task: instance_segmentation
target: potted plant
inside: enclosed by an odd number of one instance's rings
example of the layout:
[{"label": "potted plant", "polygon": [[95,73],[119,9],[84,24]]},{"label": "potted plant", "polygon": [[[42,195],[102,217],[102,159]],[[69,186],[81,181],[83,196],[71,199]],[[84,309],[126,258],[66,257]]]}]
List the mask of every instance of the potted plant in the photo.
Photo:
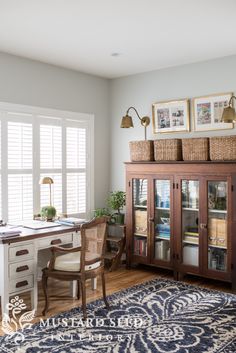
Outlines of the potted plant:
[{"label": "potted plant", "polygon": [[93,211],[94,213],[94,217],[97,218],[104,216],[110,216],[110,213],[108,209],[106,208],[98,208]]},{"label": "potted plant", "polygon": [[120,224],[124,224],[124,213],[121,213],[121,211],[125,205],[126,200],[126,196],[125,192],[121,191],[113,191],[115,192],[111,192],[108,199],[108,206],[113,210],[118,211],[114,213],[113,212],[112,217],[115,223]]},{"label": "potted plant", "polygon": [[44,220],[49,221],[53,221],[53,219],[54,219],[56,215],[56,211],[55,207],[51,206],[45,206],[43,207],[42,207],[41,211],[41,215]]}]

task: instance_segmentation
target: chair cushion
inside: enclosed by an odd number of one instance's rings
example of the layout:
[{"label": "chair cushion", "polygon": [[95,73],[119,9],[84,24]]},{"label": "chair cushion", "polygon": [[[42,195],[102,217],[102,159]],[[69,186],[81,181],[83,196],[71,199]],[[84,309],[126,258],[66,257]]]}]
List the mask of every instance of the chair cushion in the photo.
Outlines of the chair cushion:
[{"label": "chair cushion", "polygon": [[[80,271],[80,252],[78,251],[79,252],[70,253],[63,255],[57,257],[55,261],[54,268],[55,270],[64,271],[71,271],[76,272]],[[91,265],[86,265],[85,268],[86,272],[88,270],[94,269],[100,266],[100,261],[97,262]]]}]

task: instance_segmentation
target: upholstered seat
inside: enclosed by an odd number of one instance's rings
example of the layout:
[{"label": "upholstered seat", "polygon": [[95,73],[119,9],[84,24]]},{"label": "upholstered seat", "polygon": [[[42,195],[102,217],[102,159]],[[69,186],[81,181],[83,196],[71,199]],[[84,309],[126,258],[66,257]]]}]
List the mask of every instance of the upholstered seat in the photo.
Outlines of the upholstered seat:
[{"label": "upholstered seat", "polygon": [[[71,271],[76,272],[80,271],[80,251],[72,253],[69,253],[64,255],[58,256],[55,260],[54,266],[54,270],[63,271]],[[85,267],[85,271],[91,270],[96,268],[100,266],[101,261],[99,261],[95,263],[90,265],[86,265]],[[95,254],[91,254],[90,260],[92,260],[98,257],[99,256]]]}]

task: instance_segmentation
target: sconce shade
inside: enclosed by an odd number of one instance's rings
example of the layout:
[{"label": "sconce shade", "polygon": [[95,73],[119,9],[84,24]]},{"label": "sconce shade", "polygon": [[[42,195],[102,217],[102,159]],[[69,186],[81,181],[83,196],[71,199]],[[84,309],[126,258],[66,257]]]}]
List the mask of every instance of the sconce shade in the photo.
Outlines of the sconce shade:
[{"label": "sconce shade", "polygon": [[225,108],[224,108],[222,116],[222,122],[227,123],[231,123],[236,122],[236,115],[235,108],[234,108],[230,106],[229,106]]},{"label": "sconce shade", "polygon": [[134,127],[133,124],[132,117],[127,114],[124,116],[123,117],[121,122],[121,126],[119,127],[124,128],[129,128]]},{"label": "sconce shade", "polygon": [[53,184],[54,182],[52,178],[48,177],[44,177],[40,179],[39,184]]}]

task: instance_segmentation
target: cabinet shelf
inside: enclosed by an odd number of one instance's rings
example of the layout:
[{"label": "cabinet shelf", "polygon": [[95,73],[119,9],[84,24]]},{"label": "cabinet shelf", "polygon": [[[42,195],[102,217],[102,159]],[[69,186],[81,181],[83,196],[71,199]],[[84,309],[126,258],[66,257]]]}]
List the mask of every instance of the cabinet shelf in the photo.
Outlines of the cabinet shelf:
[{"label": "cabinet shelf", "polygon": [[156,235],[155,238],[155,240],[163,240],[170,241],[170,238],[159,236]]},{"label": "cabinet shelf", "polygon": [[134,208],[140,208],[147,209],[147,206],[143,205],[134,205]]},{"label": "cabinet shelf", "polygon": [[208,244],[208,247],[213,248],[215,248],[227,250],[227,247],[216,245],[212,245]]},{"label": "cabinet shelf", "polygon": [[147,234],[134,233],[134,236],[143,237],[147,237]]},{"label": "cabinet shelf", "polygon": [[186,244],[194,245],[199,246],[199,243],[197,242],[193,242],[185,240],[183,240],[183,243]]},{"label": "cabinet shelf", "polygon": [[155,208],[158,210],[170,211],[170,208],[158,207]]},{"label": "cabinet shelf", "polygon": [[183,207],[182,210],[187,211],[193,211],[197,212],[200,210],[196,208],[189,208]]},{"label": "cabinet shelf", "polygon": [[222,210],[212,209],[208,209],[208,212],[211,213],[218,213],[227,214],[227,210]]}]

